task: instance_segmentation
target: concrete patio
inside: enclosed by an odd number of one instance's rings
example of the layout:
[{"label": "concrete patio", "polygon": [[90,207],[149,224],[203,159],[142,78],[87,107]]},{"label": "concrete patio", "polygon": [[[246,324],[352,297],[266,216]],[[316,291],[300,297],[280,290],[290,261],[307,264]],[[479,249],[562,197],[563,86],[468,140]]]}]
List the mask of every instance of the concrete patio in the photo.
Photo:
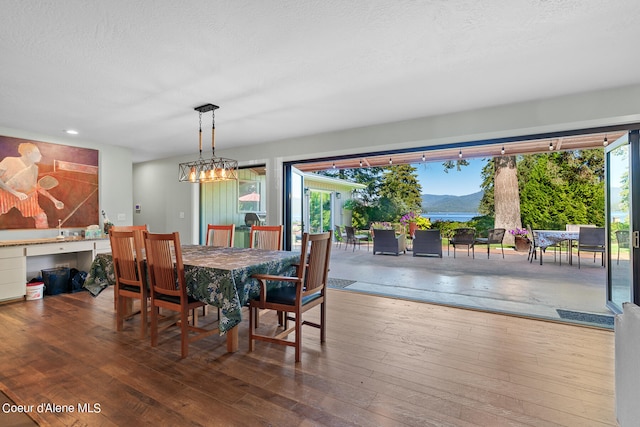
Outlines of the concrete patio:
[{"label": "concrete patio", "polygon": [[[330,269],[331,286],[348,290],[495,312],[610,328],[609,324],[612,314],[606,307],[606,270],[601,266],[599,256],[595,263],[591,254],[583,255],[580,270],[577,264],[577,255],[573,254],[573,265],[569,265],[564,251],[561,265],[558,258],[554,261],[553,251],[545,252],[543,266],[536,260],[531,264],[527,259],[527,252],[518,252],[511,248],[504,248],[504,260],[499,249],[493,249],[488,260],[485,246],[476,247],[475,259],[464,250],[458,249],[454,259],[453,250],[447,256],[447,246],[443,246],[443,258],[431,257],[414,257],[411,251],[399,256],[374,254],[365,244],[353,251],[351,246],[345,250],[344,244],[340,247],[334,244]],[[579,314],[594,314],[597,322],[592,323],[581,318],[570,320],[573,311]],[[557,310],[569,311],[562,318]]]}]

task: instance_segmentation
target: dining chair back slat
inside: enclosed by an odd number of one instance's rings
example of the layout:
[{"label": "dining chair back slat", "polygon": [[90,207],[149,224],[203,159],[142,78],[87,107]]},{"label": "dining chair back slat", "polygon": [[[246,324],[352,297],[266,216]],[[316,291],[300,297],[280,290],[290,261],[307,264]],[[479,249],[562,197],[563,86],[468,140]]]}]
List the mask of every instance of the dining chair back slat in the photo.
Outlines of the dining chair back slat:
[{"label": "dining chair back slat", "polygon": [[207,224],[206,246],[227,247],[233,247],[234,241],[235,228],[235,224],[223,225],[219,225]]},{"label": "dining chair back slat", "polygon": [[184,268],[182,262],[182,257],[179,236],[177,232],[169,234],[156,234],[146,233],[145,240],[151,285],[153,292],[165,295],[176,297],[186,296],[186,287],[180,285],[185,283],[184,276]]},{"label": "dining chair back slat", "polygon": [[282,237],[283,225],[273,226],[255,226],[251,226],[250,235],[250,248],[273,250],[282,250]]}]

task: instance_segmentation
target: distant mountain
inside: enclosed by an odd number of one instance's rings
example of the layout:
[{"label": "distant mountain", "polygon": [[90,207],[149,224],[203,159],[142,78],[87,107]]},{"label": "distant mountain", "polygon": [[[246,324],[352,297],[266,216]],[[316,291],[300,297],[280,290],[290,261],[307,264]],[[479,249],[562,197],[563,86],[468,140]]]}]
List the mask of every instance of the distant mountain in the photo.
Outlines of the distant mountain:
[{"label": "distant mountain", "polygon": [[472,194],[462,196],[422,194],[422,208],[423,212],[477,212],[481,200],[483,195],[483,190]]}]

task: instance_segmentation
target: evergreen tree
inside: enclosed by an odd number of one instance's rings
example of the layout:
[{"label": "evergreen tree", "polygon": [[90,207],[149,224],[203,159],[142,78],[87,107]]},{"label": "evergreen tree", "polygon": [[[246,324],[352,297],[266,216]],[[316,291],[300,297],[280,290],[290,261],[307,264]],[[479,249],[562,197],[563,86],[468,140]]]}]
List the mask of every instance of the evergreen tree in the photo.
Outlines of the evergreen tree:
[{"label": "evergreen tree", "polygon": [[[582,224],[595,224],[601,227],[604,223],[604,157],[602,149],[590,149],[517,156],[517,163],[520,206],[523,225],[530,225],[536,228],[563,229],[567,223]],[[484,196],[480,204],[480,212],[484,214],[495,212],[494,197],[495,159],[492,159],[482,170]]]},{"label": "evergreen tree", "polygon": [[411,211],[416,211],[420,212],[422,207],[422,189],[417,177],[417,170],[414,166],[407,164],[391,166],[386,168],[378,191],[379,196],[393,201],[398,211],[398,216]]}]

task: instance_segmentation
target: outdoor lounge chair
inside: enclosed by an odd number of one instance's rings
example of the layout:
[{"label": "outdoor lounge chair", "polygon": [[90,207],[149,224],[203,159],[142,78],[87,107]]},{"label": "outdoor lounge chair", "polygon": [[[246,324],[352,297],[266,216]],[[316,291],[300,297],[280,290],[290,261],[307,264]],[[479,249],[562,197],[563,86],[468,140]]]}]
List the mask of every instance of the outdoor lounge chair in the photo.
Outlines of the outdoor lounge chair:
[{"label": "outdoor lounge chair", "polygon": [[431,230],[415,230],[413,240],[413,256],[424,255],[434,255],[442,258],[442,239],[440,234],[440,230],[436,229]]},{"label": "outdoor lounge chair", "polygon": [[490,250],[491,244],[500,244],[502,252],[502,257],[504,258],[503,240],[506,230],[503,228],[499,228],[495,229],[488,229],[488,237],[484,238],[483,237],[479,237],[475,239],[475,244],[483,244],[487,245],[487,258],[491,257],[490,256]]},{"label": "outdoor lounge chair", "polygon": [[406,238],[403,233],[396,237],[394,230],[374,229],[373,232],[373,254],[380,253],[389,253],[397,255],[401,252],[406,254]]}]

